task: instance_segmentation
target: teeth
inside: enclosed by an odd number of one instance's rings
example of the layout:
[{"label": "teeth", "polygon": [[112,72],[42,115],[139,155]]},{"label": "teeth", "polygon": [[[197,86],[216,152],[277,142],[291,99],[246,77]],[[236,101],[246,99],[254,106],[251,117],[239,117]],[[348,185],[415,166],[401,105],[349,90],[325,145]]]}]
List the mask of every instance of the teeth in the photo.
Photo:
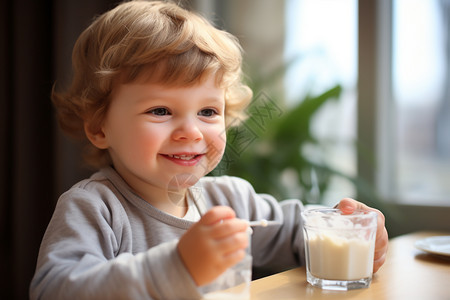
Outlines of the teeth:
[{"label": "teeth", "polygon": [[196,155],[174,155],[168,154],[168,156],[174,158],[184,160],[189,160],[193,159]]}]

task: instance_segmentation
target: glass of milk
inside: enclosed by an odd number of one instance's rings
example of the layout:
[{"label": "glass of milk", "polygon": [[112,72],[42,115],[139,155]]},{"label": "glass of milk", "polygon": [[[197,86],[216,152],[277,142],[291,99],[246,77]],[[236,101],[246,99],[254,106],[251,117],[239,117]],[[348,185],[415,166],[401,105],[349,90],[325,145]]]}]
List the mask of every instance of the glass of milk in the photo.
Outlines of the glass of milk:
[{"label": "glass of milk", "polygon": [[377,213],[370,211],[355,211],[354,213],[345,215],[338,209],[321,208],[302,211],[307,277],[307,281],[312,285],[328,290],[348,290],[369,287],[372,279],[376,232],[377,228]]},{"label": "glass of milk", "polygon": [[213,300],[245,300],[250,299],[250,285],[252,274],[252,267],[251,242],[252,229],[249,227],[247,231],[249,244],[247,248],[245,257],[235,265],[228,269],[226,271],[210,284],[203,287],[201,289],[204,294],[202,299]]}]

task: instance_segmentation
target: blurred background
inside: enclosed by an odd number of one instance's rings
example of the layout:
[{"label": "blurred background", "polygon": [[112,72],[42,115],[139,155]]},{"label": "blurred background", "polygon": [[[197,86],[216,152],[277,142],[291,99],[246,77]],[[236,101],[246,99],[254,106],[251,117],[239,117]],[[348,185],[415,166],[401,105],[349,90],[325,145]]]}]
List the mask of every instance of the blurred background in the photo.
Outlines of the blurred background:
[{"label": "blurred background", "polygon": [[[250,118],[238,128],[230,128],[228,148],[222,164],[214,171],[214,175],[230,174],[245,177],[261,192],[270,192],[280,199],[299,198],[306,204],[335,205],[342,197],[352,197],[384,211],[390,237],[417,230],[450,230],[450,0],[394,0],[390,1],[324,0],[192,0],[178,2],[199,12],[219,27],[231,32],[239,38],[245,51],[244,68],[247,82],[255,92],[254,99],[247,109]],[[95,16],[115,6],[118,0],[18,0],[0,2],[0,63],[0,166],[0,299],[28,299],[28,284],[33,274],[40,242],[59,195],[77,182],[93,172],[82,164],[79,146],[63,136],[57,128],[49,96],[53,83],[66,84],[71,78],[71,51],[76,38]]]}]

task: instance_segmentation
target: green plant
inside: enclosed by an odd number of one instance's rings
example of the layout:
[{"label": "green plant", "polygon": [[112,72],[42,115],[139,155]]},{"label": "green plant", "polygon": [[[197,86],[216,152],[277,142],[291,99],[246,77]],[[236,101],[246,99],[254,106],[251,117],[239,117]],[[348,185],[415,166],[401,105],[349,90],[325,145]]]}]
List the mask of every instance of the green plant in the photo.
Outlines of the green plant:
[{"label": "green plant", "polygon": [[248,84],[254,92],[254,99],[247,109],[248,119],[237,127],[230,127],[227,133],[227,149],[221,162],[211,175],[228,175],[241,177],[249,181],[257,192],[271,194],[280,200],[290,198],[300,198],[305,203],[322,203],[324,194],[333,176],[337,176],[352,184],[360,200],[370,206],[382,208],[384,205],[372,186],[359,177],[344,173],[328,165],[324,157],[323,142],[316,139],[311,132],[311,123],[321,108],[329,102],[338,100],[342,92],[341,86],[337,85],[319,95],[312,96],[308,95],[303,99],[299,99],[294,107],[287,108],[284,101],[283,93],[275,86],[282,81],[289,67],[300,61],[302,57],[298,56],[280,65],[271,72],[267,73],[261,72],[257,64],[247,65],[246,73],[250,74]]}]

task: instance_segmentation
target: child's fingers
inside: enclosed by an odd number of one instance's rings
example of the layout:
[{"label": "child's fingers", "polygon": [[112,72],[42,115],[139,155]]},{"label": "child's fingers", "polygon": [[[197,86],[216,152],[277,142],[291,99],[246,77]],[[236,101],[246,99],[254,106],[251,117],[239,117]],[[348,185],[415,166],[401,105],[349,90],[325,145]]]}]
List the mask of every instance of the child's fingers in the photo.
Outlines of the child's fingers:
[{"label": "child's fingers", "polygon": [[235,218],[235,213],[230,207],[222,206],[214,207],[205,214],[199,222],[200,225],[207,225],[208,236],[214,239],[221,239],[229,236],[234,234],[238,232],[244,232],[248,227],[248,223],[242,220]]},{"label": "child's fingers", "polygon": [[242,260],[245,256],[246,253],[244,249],[239,249],[239,250],[232,252],[224,256],[224,262],[230,267],[236,264]]},{"label": "child's fingers", "polygon": [[211,224],[210,231],[210,236],[215,239],[222,239],[237,233],[239,232],[243,232],[245,233],[248,227],[248,222],[245,221],[240,219],[235,218],[231,219],[223,220],[223,222],[219,222],[212,225]]},{"label": "child's fingers", "polygon": [[381,255],[378,259],[374,259],[373,270],[374,273],[376,273],[384,263],[386,258],[386,251],[385,253]]},{"label": "child's fingers", "polygon": [[341,210],[344,214],[350,214],[357,210],[369,211],[373,211],[377,213],[377,238],[384,234],[385,218],[383,214],[378,210],[370,207],[362,203],[350,198],[343,198],[336,207]]},{"label": "child's fingers", "polygon": [[341,210],[344,214],[350,214],[354,212],[356,210],[373,210],[370,208],[362,203],[350,198],[343,198],[336,207]]},{"label": "child's fingers", "polygon": [[222,239],[217,241],[217,245],[220,250],[224,255],[228,255],[228,254],[247,247],[249,243],[248,238],[248,236],[246,232],[239,232],[234,234],[233,234],[226,237]]},{"label": "child's fingers", "polygon": [[387,231],[386,233],[386,237],[385,237],[378,239],[377,239],[375,248],[374,259],[375,261],[378,260],[386,254],[388,249],[388,244]]},{"label": "child's fingers", "polygon": [[383,226],[380,230],[380,226],[378,224],[377,233],[376,249],[384,249],[388,247],[388,234],[386,229],[383,223]]},{"label": "child's fingers", "polygon": [[222,221],[223,220],[235,218],[235,214],[234,210],[229,207],[225,206],[217,206],[212,208],[200,219],[199,223],[205,225],[211,225]]}]

